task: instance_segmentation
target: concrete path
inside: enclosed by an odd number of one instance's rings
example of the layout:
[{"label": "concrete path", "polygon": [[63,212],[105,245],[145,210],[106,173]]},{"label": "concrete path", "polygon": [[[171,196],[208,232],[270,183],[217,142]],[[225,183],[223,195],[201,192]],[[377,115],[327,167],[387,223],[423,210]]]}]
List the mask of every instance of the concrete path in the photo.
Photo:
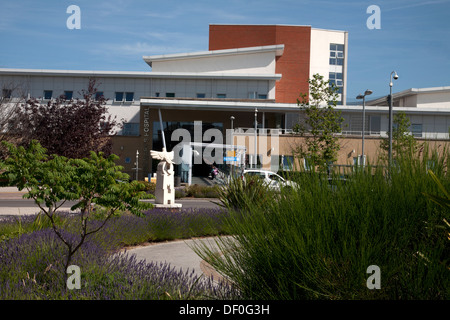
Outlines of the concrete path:
[{"label": "concrete path", "polygon": [[220,278],[219,274],[207,263],[194,252],[193,248],[205,244],[212,250],[217,252],[219,251],[217,246],[215,237],[211,237],[209,238],[202,238],[187,240],[173,241],[153,244],[125,250],[130,254],[134,254],[138,260],[144,260],[149,263],[152,262],[157,262],[168,263],[173,267],[180,269],[184,272],[188,271],[193,271],[198,276],[204,275],[207,277],[213,276],[215,280]]},{"label": "concrete path", "polygon": [[[193,271],[197,276],[204,275],[209,276],[213,275],[216,280],[220,276],[204,261],[196,254],[192,248],[197,244],[203,243],[216,250],[215,238],[198,238],[200,239],[175,241],[159,243],[155,243],[143,246],[127,249],[127,253],[134,254],[138,260],[144,260],[148,262],[167,262],[173,267],[180,268],[184,271]],[[14,187],[0,187],[0,217],[35,214],[39,211],[33,201],[22,198],[24,191],[19,191]],[[214,208],[219,207],[213,203],[214,199],[182,199],[175,202],[184,204],[182,208]]]}]

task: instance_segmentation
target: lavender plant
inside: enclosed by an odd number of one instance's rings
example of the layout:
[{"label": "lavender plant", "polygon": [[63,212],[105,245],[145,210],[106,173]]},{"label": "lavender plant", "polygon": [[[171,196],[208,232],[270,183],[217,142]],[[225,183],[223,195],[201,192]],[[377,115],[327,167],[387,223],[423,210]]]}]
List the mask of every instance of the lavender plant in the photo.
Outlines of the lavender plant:
[{"label": "lavender plant", "polygon": [[[45,149],[36,141],[32,141],[27,149],[6,143],[9,153],[7,158],[0,166],[4,171],[0,179],[5,184],[17,186],[19,190],[24,189],[28,190],[24,197],[33,199],[42,212],[49,218],[54,232],[66,247],[67,251],[64,271],[70,265],[74,254],[83,244],[88,236],[99,231],[118,210],[127,210],[136,215],[140,215],[142,211],[153,206],[149,203],[141,202],[140,199],[154,197],[144,192],[145,186],[138,182],[124,183],[120,181],[127,181],[130,177],[121,171],[122,167],[114,164],[118,157],[114,155],[105,158],[102,153],[91,152],[89,158],[79,159],[69,159],[58,155],[48,156]],[[69,239],[65,234],[63,229],[58,228],[55,218],[55,213],[65,202],[71,200],[77,201],[72,210],[81,210],[79,227],[77,231],[80,236],[76,239]],[[92,214],[93,204],[101,206],[107,210],[103,223],[94,228],[88,228],[88,222]],[[64,277],[64,283],[67,275],[63,273]]]},{"label": "lavender plant", "polygon": [[[50,228],[23,234],[0,243],[0,299],[176,299],[235,299],[240,297],[232,287],[223,283],[214,283],[212,279],[199,279],[192,272],[177,270],[167,264],[146,263],[142,261],[137,261],[134,255],[119,250],[123,247],[123,242],[132,241],[137,233],[143,233],[142,240],[148,235],[146,230],[155,226],[160,229],[163,224],[170,230],[195,230],[202,232],[204,226],[217,223],[217,229],[221,229],[221,223],[227,212],[220,210],[182,210],[180,214],[168,211],[152,209],[146,212],[140,217],[128,214],[112,217],[107,225],[83,243],[73,257],[73,262],[82,269],[82,287],[78,290],[64,290],[61,286],[60,278],[61,266],[64,262],[65,246]],[[57,213],[57,217],[64,222],[64,237],[71,241],[76,241],[77,237],[73,223],[76,217],[69,213]],[[25,228],[33,222],[33,217],[29,216],[22,220]],[[90,223],[94,229],[102,224],[102,220],[94,220]],[[0,225],[16,223],[13,218],[2,220]],[[194,235],[201,236],[200,232]]]}]

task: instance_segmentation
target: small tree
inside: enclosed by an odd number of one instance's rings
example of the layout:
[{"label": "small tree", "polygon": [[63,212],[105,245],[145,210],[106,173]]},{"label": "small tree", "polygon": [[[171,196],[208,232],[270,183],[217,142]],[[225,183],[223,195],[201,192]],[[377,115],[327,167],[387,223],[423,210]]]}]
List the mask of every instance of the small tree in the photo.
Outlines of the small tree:
[{"label": "small tree", "polygon": [[17,111],[16,123],[11,128],[11,134],[22,137],[22,145],[28,145],[33,139],[38,140],[43,147],[47,149],[49,154],[55,154],[71,158],[81,158],[89,156],[89,151],[102,152],[107,155],[111,154],[112,148],[111,135],[113,135],[118,124],[115,119],[107,113],[106,100],[102,95],[98,95],[95,79],[90,79],[87,90],[80,92],[83,98],[67,100],[64,95],[51,100],[44,104],[39,100],[35,98],[28,99]]},{"label": "small tree", "polygon": [[[404,112],[396,112],[393,119],[392,138],[392,156],[396,157],[400,155],[411,155],[417,150],[418,144],[417,140],[413,136],[410,131],[410,121]],[[387,154],[389,151],[389,139],[391,134],[388,130],[387,134],[388,138],[383,138],[380,144],[381,149],[385,151],[387,156]]]},{"label": "small tree", "polygon": [[341,132],[341,126],[343,119],[340,112],[335,110],[337,103],[337,87],[324,80],[324,77],[318,74],[314,74],[312,79],[309,80],[309,98],[305,93],[300,94],[300,98],[297,102],[303,112],[304,116],[303,123],[298,124],[297,128],[305,136],[306,142],[306,146],[300,146],[297,151],[300,157],[308,159],[309,165],[314,167],[319,166],[319,170],[326,170],[329,163],[337,160],[337,156],[340,146],[336,134]]},{"label": "small tree", "polygon": [[[8,158],[0,164],[0,169],[4,170],[0,177],[2,185],[14,185],[20,190],[27,190],[25,198],[33,199],[36,204],[49,219],[56,235],[67,246],[67,254],[64,266],[64,279],[66,279],[65,271],[70,264],[73,256],[85,241],[87,236],[99,231],[118,210],[127,210],[136,215],[141,215],[143,210],[151,208],[152,204],[139,201],[141,199],[154,197],[145,192],[145,185],[137,181],[128,183],[129,176],[121,171],[123,167],[115,165],[116,155],[110,155],[106,159],[102,153],[91,152],[90,157],[82,159],[69,159],[62,156],[54,155],[49,159],[45,149],[34,139],[27,148],[15,146],[4,141],[4,145],[8,148],[9,154]],[[74,243],[69,240],[62,229],[58,228],[55,218],[56,211],[67,201],[77,201],[71,210],[81,209],[79,230],[80,236],[78,242]],[[88,228],[88,222],[92,215],[94,203],[106,209],[106,215],[100,226],[95,228]]]}]

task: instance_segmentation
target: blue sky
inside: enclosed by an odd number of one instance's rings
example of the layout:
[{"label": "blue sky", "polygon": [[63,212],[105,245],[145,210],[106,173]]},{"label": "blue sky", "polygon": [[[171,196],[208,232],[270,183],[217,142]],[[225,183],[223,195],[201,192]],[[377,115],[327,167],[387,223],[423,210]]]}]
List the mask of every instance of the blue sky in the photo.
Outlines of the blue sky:
[{"label": "blue sky", "polygon": [[[389,91],[389,76],[392,70],[398,71],[399,79],[394,84],[394,92],[412,88],[450,86],[450,0],[431,0],[427,1],[407,0],[356,1],[300,0],[194,0],[188,1],[176,0],[89,0],[51,0],[47,1],[31,0],[0,1],[0,68],[144,71],[150,70],[141,56],[159,54],[208,50],[208,38],[209,24],[273,24],[310,25],[315,28],[344,30],[349,32],[348,88],[348,102],[366,89],[374,90],[373,97],[387,95]],[[65,24],[70,15],[65,11],[69,5],[78,5],[81,11],[81,29],[69,30]],[[380,6],[381,29],[368,30],[366,22],[371,15],[365,12],[370,5]]]}]

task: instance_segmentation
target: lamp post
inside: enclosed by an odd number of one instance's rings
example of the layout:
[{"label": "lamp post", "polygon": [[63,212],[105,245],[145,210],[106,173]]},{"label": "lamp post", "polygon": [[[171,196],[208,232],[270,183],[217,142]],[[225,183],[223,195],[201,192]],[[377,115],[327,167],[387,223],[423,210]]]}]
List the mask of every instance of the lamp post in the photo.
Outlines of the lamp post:
[{"label": "lamp post", "polygon": [[[233,120],[236,118],[233,116],[230,117],[231,125],[231,140],[232,150],[235,157],[234,149],[234,145],[233,130],[234,130],[233,125]],[[233,174],[233,162],[230,162],[230,176],[234,175]]]},{"label": "lamp post", "polygon": [[138,163],[139,153],[137,149],[136,154],[136,180],[138,180]]},{"label": "lamp post", "polygon": [[365,157],[364,159],[365,152],[364,148],[365,136],[365,96],[373,94],[372,93],[372,91],[368,89],[367,89],[364,94],[365,95],[361,95],[361,94],[356,97],[356,99],[362,99],[363,101],[363,109],[362,128],[362,157],[361,155],[362,161],[361,159],[364,168],[365,162]]},{"label": "lamp post", "polygon": [[393,132],[392,134],[393,122],[393,105],[392,90],[393,84],[392,79],[397,80],[398,76],[396,72],[392,71],[390,75],[390,80],[389,87],[390,85],[389,105],[389,168],[391,167],[392,163],[392,138]]},{"label": "lamp post", "polygon": [[254,168],[256,168],[257,160],[257,113],[258,111],[256,107],[255,110],[255,125],[254,142]]}]

